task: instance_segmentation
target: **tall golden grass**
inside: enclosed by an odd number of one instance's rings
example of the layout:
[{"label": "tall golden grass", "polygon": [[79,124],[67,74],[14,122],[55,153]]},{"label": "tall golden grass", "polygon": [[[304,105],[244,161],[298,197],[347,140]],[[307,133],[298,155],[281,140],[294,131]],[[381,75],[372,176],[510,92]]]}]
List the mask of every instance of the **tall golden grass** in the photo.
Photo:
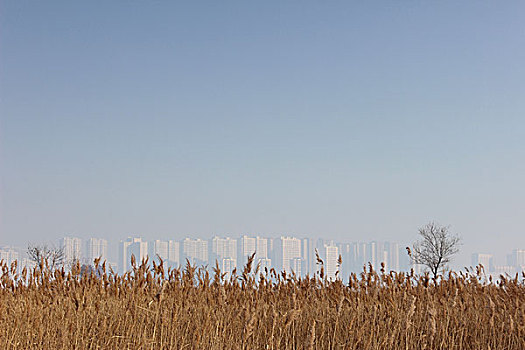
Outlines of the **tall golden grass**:
[{"label": "tall golden grass", "polygon": [[204,269],[188,265],[183,269],[164,270],[164,265],[143,263],[124,275],[118,275],[95,262],[100,273],[81,273],[80,266],[74,266],[70,272],[48,269],[44,261],[31,271],[24,270],[18,274],[16,265],[1,264],[2,272],[0,294],[0,349],[525,349],[525,285],[516,278],[503,278],[493,283],[485,279],[480,272],[451,273],[438,280],[412,274],[379,272],[369,269],[358,275],[351,275],[347,283],[328,281],[320,274],[310,279],[252,269],[251,259],[243,271],[226,278],[216,267],[211,275]]}]

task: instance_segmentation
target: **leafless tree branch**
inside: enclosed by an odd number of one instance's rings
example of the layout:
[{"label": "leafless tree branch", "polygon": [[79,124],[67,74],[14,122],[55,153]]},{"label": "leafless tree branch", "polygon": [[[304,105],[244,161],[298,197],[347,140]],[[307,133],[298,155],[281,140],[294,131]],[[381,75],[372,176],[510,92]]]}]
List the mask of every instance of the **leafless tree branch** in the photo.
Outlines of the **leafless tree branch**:
[{"label": "leafless tree branch", "polygon": [[37,245],[39,244],[29,244],[28,246],[27,253],[30,260],[37,264],[46,263],[50,265],[51,269],[54,269],[60,266],[64,263],[64,259],[65,257],[63,248],[57,248],[53,246],[49,246],[45,244]]},{"label": "leafless tree branch", "polygon": [[452,260],[452,257],[459,252],[459,247],[461,243],[459,236],[455,235],[450,232],[450,227],[440,225],[431,221],[430,223],[419,229],[420,240],[416,241],[413,245],[412,249],[407,249],[410,257],[413,263],[423,265],[429,268],[435,279],[439,272],[445,268]]}]

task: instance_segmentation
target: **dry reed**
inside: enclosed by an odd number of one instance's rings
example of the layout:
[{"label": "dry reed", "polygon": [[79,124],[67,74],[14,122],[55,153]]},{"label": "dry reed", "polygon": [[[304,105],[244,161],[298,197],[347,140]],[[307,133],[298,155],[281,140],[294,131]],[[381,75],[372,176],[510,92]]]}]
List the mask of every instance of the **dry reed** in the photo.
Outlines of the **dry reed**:
[{"label": "dry reed", "polygon": [[330,282],[319,276],[302,278],[272,271],[264,273],[252,271],[250,262],[240,275],[233,275],[228,278],[216,267],[212,276],[205,270],[188,264],[185,268],[164,270],[163,264],[133,263],[133,270],[121,276],[109,271],[96,260],[94,272],[82,273],[79,265],[74,266],[71,271],[51,270],[43,262],[31,271],[24,270],[19,273],[16,264],[9,266],[2,262],[0,266],[2,270],[0,294],[0,349],[525,349],[525,284],[517,278],[502,277],[497,283],[486,280],[480,272],[452,273],[438,280],[406,273],[378,273],[371,269],[350,277],[348,283]]}]

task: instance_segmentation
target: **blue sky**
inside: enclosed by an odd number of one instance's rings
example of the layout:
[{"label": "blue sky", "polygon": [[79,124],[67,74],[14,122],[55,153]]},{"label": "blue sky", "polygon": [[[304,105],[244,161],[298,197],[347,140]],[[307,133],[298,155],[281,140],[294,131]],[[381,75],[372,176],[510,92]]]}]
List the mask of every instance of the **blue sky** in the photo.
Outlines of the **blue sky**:
[{"label": "blue sky", "polygon": [[326,237],[344,241],[381,239],[409,242],[415,238],[418,227],[433,219],[450,226],[464,238],[461,262],[468,264],[471,251],[487,251],[502,255],[516,247],[525,247],[524,213],[525,145],[525,8],[524,2],[430,1],[323,2],[315,1],[216,2],[132,1],[4,1],[0,5],[0,103],[1,239],[3,243],[24,245],[26,241],[53,240],[67,233],[83,237],[105,236],[114,241],[135,232],[149,239],[254,232],[270,235],[285,233]]}]

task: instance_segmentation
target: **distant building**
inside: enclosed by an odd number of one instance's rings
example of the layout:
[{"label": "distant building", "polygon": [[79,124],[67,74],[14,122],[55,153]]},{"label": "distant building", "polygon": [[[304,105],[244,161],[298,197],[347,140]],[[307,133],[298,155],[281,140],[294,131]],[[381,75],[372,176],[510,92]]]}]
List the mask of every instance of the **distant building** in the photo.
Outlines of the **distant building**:
[{"label": "distant building", "polygon": [[501,275],[508,275],[513,276],[517,271],[515,266],[504,265],[502,266],[495,266],[492,275],[496,277],[496,278],[500,276]]},{"label": "distant building", "polygon": [[131,263],[131,256],[134,256],[136,260],[137,265],[140,265],[144,259],[145,260],[148,256],[148,243],[140,239],[131,243],[128,247],[127,255],[128,259]]},{"label": "distant building", "polygon": [[89,238],[86,243],[84,261],[85,263],[90,265],[93,264],[95,259],[101,258],[101,263],[108,259],[108,244],[107,240],[99,238]]},{"label": "distant building", "polygon": [[131,269],[131,257],[134,256],[138,266],[148,255],[148,244],[139,237],[128,237],[125,241],[121,241],[119,247],[119,264],[120,272],[123,273]]},{"label": "distant building", "polygon": [[164,261],[168,261],[169,257],[169,241],[155,240],[151,242],[150,241],[148,253],[150,260],[150,261],[154,261],[158,262],[158,257]]},{"label": "distant building", "polygon": [[316,247],[314,243],[314,239],[308,238],[302,238],[302,257],[304,261],[304,265],[303,274],[311,276],[315,275],[317,268],[317,262],[315,252]]},{"label": "distant building", "polygon": [[344,278],[348,278],[351,273],[357,273],[361,272],[363,267],[366,263],[366,243],[353,242],[349,243],[338,244],[339,252],[341,255],[343,263],[341,269],[341,273]]},{"label": "distant building", "polygon": [[486,273],[494,272],[493,255],[491,254],[477,253],[473,253],[471,257],[471,261],[472,267],[475,267],[481,264],[484,268]]},{"label": "distant building", "polygon": [[75,237],[65,237],[60,240],[60,247],[63,251],[64,255],[64,264],[69,265],[77,261],[82,262],[82,239]]},{"label": "distant building", "polygon": [[364,267],[368,268],[370,262],[378,272],[381,268],[381,263],[384,263],[385,272],[407,270],[409,267],[408,255],[403,251],[406,249],[400,247],[399,243],[395,242],[370,242],[370,243],[359,242],[343,243],[337,244],[342,260],[342,265],[340,270],[341,278],[344,279],[348,278],[351,273],[358,273],[362,272]]},{"label": "distant building", "polygon": [[179,267],[180,265],[180,244],[178,241],[170,240],[168,242],[168,266],[173,267]]},{"label": "distant building", "polygon": [[293,258],[289,259],[289,267],[287,270],[283,270],[290,274],[295,274],[296,277],[301,277],[303,274],[304,259],[303,258],[295,257],[297,258]]},{"label": "distant building", "polygon": [[257,265],[252,268],[256,268],[258,264],[260,273],[264,274],[266,270],[267,271],[271,271],[270,270],[272,267],[272,260],[269,258],[261,258],[257,259]]},{"label": "distant building", "polygon": [[408,256],[408,252],[404,246],[400,246],[399,249],[399,261],[400,265],[399,267],[400,271],[408,271],[410,268],[411,264],[411,260],[409,254]]},{"label": "distant building", "polygon": [[324,245],[325,254],[325,259],[324,263],[326,276],[328,280],[334,280],[339,277],[337,272],[339,268],[338,264],[339,254],[339,250],[337,246],[332,242]]},{"label": "distant building", "polygon": [[249,256],[255,253],[254,262],[252,267],[254,270],[259,263],[260,265],[261,272],[264,272],[264,268],[269,269],[271,268],[271,260],[269,257],[269,248],[268,239],[257,236],[251,237],[245,235],[240,238],[239,253],[239,267],[241,268],[246,265]]},{"label": "distant building", "polygon": [[294,271],[296,275],[301,275],[303,271],[304,260],[301,253],[301,248],[302,244],[301,239],[293,237],[285,237],[283,236],[275,242],[274,252],[276,264],[276,269],[290,273]]},{"label": "distant building", "polygon": [[211,261],[214,266],[217,261],[222,272],[229,275],[233,270],[237,268],[237,240],[229,237],[223,238],[217,236],[212,239],[211,243],[212,247],[211,251],[212,253],[212,257]]},{"label": "distant building", "polygon": [[401,267],[400,260],[400,248],[398,243],[394,242],[385,242],[384,248],[387,253],[387,258],[388,262],[386,268],[387,271],[400,271]]},{"label": "distant building", "polygon": [[155,260],[158,264],[158,258],[160,257],[163,262],[165,267],[180,267],[180,244],[178,241],[170,240],[166,241],[160,240],[155,240],[150,242],[148,246],[148,255],[151,261]]},{"label": "distant building", "polygon": [[374,267],[372,268],[377,269],[377,243],[376,241],[372,241],[367,244],[367,253],[368,261],[366,262],[367,264],[369,263]]},{"label": "distant building", "polygon": [[256,252],[257,248],[257,238],[255,237],[250,237],[246,235],[244,235],[240,238],[239,253],[239,257],[240,261],[239,261],[243,266],[247,261],[247,257]]},{"label": "distant building", "polygon": [[17,261],[19,265],[23,262],[20,261],[20,255],[18,251],[14,248],[7,246],[2,246],[4,247],[0,247],[0,260],[3,260],[5,263],[10,264],[14,262],[15,260]]},{"label": "distant building", "polygon": [[207,240],[186,238],[182,243],[183,247],[182,250],[182,259],[181,264],[184,265],[186,259],[192,264],[200,265],[204,265],[208,264],[208,254],[209,250],[208,248],[208,244]]},{"label": "distant building", "polygon": [[520,272],[525,270],[525,249],[514,249],[511,254],[507,257],[507,264],[511,266],[515,267],[516,271]]},{"label": "distant building", "polygon": [[356,268],[357,266],[356,272],[362,272],[364,268],[365,267],[366,267],[371,260],[370,261],[371,254],[367,243],[362,242],[358,242],[360,243],[357,243],[357,258],[356,260],[357,264]]}]

